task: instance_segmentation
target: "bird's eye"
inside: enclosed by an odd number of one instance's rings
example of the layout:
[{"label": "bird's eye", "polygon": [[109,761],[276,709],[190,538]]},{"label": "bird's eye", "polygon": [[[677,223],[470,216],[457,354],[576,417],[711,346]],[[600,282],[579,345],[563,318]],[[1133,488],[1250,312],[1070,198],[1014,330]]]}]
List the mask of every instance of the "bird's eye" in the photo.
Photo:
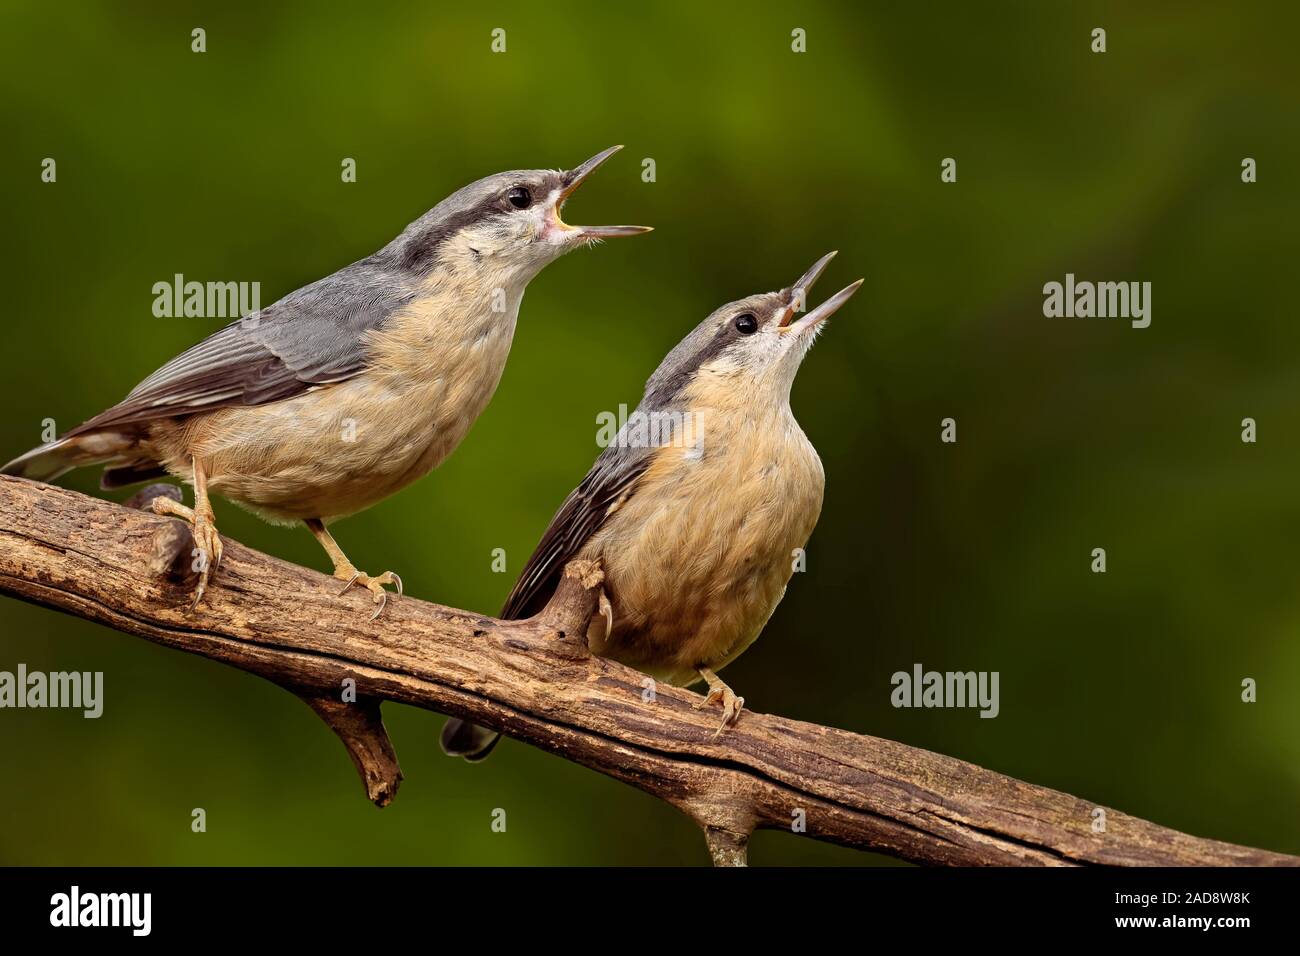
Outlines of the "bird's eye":
[{"label": "bird's eye", "polygon": [[750,335],[757,331],[758,327],[758,322],[755,316],[750,313],[745,313],[736,317],[734,321],[734,325],[738,332],[744,335]]},{"label": "bird's eye", "polygon": [[532,197],[530,192],[527,188],[520,186],[511,188],[505,196],[512,206],[518,209],[526,209],[532,204]]}]

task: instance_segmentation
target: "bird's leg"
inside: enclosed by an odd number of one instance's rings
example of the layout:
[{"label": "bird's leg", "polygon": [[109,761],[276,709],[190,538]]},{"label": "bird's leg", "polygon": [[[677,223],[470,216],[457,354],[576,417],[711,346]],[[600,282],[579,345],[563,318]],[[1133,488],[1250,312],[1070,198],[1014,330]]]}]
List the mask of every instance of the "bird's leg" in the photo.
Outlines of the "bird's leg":
[{"label": "bird's leg", "polygon": [[392,584],[396,586],[398,598],[403,594],[403,586],[401,578],[393,572],[389,571],[373,577],[357,569],[344,554],[320,519],[307,519],[305,523],[330,557],[334,565],[333,575],[346,583],[339,594],[344,594],[354,585],[363,586],[372,592],[374,604],[379,605],[371,619],[377,619],[386,606],[388,595],[384,585]]},{"label": "bird's leg", "polygon": [[194,568],[198,573],[198,582],[190,611],[194,610],[202,599],[210,577],[219,567],[223,556],[223,546],[215,525],[215,516],[208,497],[206,473],[200,459],[192,458],[193,481],[195,492],[195,505],[191,509],[167,497],[160,496],[152,499],[151,506],[154,513],[178,517],[189,522],[194,543]]},{"label": "bird's leg", "polygon": [[723,710],[723,720],[712,739],[716,739],[723,731],[737,722],[744,705],[744,698],[739,696],[710,669],[701,667],[696,670],[707,683],[709,690],[704,700],[696,704],[694,708],[698,709],[716,702],[720,702]]}]

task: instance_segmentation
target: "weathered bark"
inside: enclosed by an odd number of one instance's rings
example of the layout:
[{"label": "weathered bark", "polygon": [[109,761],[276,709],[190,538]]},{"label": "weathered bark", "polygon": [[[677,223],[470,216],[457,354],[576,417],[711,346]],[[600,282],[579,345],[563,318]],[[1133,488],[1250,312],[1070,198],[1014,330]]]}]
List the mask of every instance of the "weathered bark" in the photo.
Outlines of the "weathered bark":
[{"label": "weathered bark", "polygon": [[1103,832],[1092,832],[1094,804],[957,760],[885,740],[746,710],[736,726],[715,740],[718,711],[694,708],[698,695],[662,684],[647,694],[644,675],[587,653],[583,635],[598,598],[600,567],[575,561],[549,607],[532,620],[507,622],[406,597],[392,602],[375,623],[368,592],[340,596],[334,579],[227,542],[225,557],[198,611],[189,612],[191,539],[185,524],[45,485],[0,476],[0,591],[166,645],[223,662],[269,679],[303,698],[343,740],[372,800],[382,806],[392,799],[402,775],[379,715],[380,701],[397,701],[473,720],[654,794],[686,812],[702,827],[715,864],[743,865],[749,835],[757,826],[790,830],[800,821],[807,836],[929,864],[1298,865],[1300,858],[1190,836],[1108,809]]}]

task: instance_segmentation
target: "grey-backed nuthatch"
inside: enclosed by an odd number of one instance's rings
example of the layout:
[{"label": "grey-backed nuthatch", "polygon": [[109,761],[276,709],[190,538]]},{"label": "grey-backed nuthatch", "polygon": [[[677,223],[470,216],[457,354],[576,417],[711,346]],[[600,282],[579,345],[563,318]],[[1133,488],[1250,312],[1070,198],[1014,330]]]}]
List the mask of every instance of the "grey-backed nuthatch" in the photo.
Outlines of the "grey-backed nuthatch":
[{"label": "grey-backed nuthatch", "polygon": [[192,511],[167,498],[154,499],[155,510],[189,520],[201,557],[196,606],[223,554],[208,495],[218,493],[275,523],[305,522],[333,560],[335,577],[373,592],[377,617],[387,600],[386,584],[402,585],[391,571],[374,577],[357,570],[334,541],[325,524],[378,502],[436,467],[455,449],[491,398],[502,376],[525,286],[543,267],[568,251],[594,240],[648,231],[640,226],[571,227],[560,219],[561,207],[583,180],[620,147],[612,147],[570,171],[530,170],[499,173],[464,187],[421,216],[381,250],[224,328],[174,359],[140,383],[121,403],[3,467],[2,472],[50,482],[74,467],[106,464],[102,485],[114,487],[169,473],[193,484],[196,502]]},{"label": "grey-backed nuthatch", "polygon": [[[575,558],[601,561],[605,576],[599,608],[586,635],[592,652],[621,661],[666,682],[686,686],[703,678],[710,690],[706,702],[721,702],[724,718],[718,732],[736,721],[744,704],[715,674],[753,643],[780,602],[795,567],[797,549],[804,547],[819,517],[825,483],[821,462],[790,410],[789,395],[797,370],[824,322],[857,291],[860,279],[801,317],[805,295],[832,258],[834,252],[817,261],[792,287],[731,302],[710,315],[671,351],[649,380],[640,405],[557,512],[507,600],[501,617],[514,620],[539,612],[556,587],[565,565]],[[497,733],[453,718],[443,730],[442,743],[448,753],[481,760],[497,741]]]}]

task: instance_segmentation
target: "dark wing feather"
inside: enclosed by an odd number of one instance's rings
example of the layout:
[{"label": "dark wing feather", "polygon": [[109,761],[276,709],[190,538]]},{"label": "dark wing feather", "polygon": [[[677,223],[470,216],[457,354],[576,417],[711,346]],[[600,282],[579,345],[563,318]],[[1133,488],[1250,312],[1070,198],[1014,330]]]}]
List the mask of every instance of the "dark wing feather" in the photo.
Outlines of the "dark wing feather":
[{"label": "dark wing feather", "polygon": [[255,319],[242,319],[223,328],[169,362],[140,383],[122,402],[72,430],[69,435],[105,428],[208,411],[223,407],[259,405],[290,398],[316,386],[348,380],[365,368],[366,332],[380,328],[388,317],[414,298],[402,276],[388,268],[384,259],[372,257],[294,292],[258,313]]},{"label": "dark wing feather", "polygon": [[613,505],[631,492],[654,458],[655,448],[630,448],[611,446],[602,453],[584,479],[563,503],[553,518],[511,592],[500,615],[502,619],[521,619],[537,613],[544,607],[558,585],[564,566],[578,554],[591,536],[600,528]]}]

